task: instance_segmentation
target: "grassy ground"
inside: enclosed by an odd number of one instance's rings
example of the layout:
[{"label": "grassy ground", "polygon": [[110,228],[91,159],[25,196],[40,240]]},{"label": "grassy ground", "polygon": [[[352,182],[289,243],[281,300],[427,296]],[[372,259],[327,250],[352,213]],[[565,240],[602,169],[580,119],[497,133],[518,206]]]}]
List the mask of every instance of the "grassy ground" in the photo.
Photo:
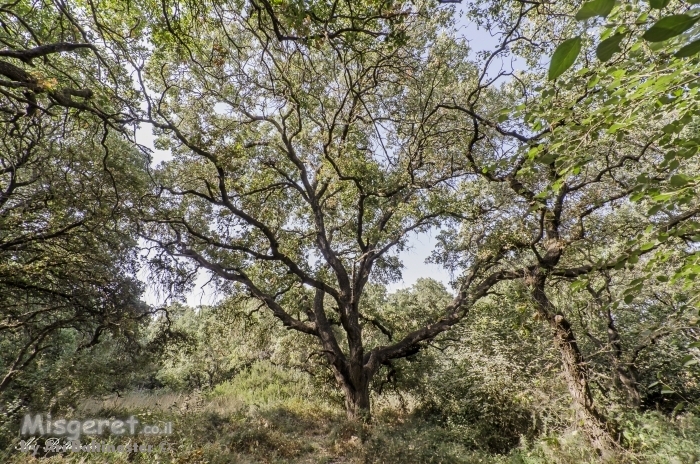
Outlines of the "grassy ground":
[{"label": "grassy ground", "polygon": [[[237,384],[224,384],[208,394],[132,393],[120,398],[87,401],[66,418],[126,418],[133,415],[143,424],[172,423],[172,435],[156,437],[102,436],[97,441],[123,445],[133,441],[152,445],[154,452],[68,453],[34,459],[29,453],[16,452],[0,461],[12,464],[95,463],[327,463],[490,463],[497,464],[594,463],[600,460],[576,431],[562,431],[556,436],[544,437],[532,443],[523,443],[507,455],[494,455],[481,448],[468,429],[455,426],[445,427],[427,421],[410,411],[388,402],[379,404],[371,425],[361,425],[347,421],[341,408],[308,386],[244,381]],[[661,415],[649,414],[630,418],[625,427],[631,450],[620,456],[617,462],[680,464],[700,462],[700,418],[690,415],[671,421]],[[166,442],[169,450],[159,451],[160,444]]]},{"label": "grassy ground", "polygon": [[[208,397],[170,394],[159,395],[134,393],[121,398],[114,398],[103,402],[87,401],[73,417],[125,418],[132,415],[142,424],[158,424],[172,422],[172,435],[158,437],[136,436],[134,441],[152,445],[156,451],[164,440],[170,445],[170,451],[147,453],[72,453],[34,460],[27,454],[16,454],[11,459],[11,463],[40,462],[45,464],[57,462],[86,463],[91,462],[128,463],[132,462],[205,463],[293,463],[434,462],[487,462],[487,455],[467,448],[458,436],[426,423],[419,424],[407,416],[387,410],[379,413],[371,425],[363,425],[347,421],[342,411],[321,401],[317,403],[307,399],[247,403],[238,397],[219,394]],[[120,444],[128,443],[131,437],[101,437],[98,441]]]}]

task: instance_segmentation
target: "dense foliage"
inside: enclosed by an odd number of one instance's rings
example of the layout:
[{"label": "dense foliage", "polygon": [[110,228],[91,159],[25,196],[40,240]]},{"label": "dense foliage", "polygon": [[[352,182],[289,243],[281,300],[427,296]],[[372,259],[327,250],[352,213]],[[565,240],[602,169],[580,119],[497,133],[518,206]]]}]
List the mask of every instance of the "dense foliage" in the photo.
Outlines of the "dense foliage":
[{"label": "dense foliage", "polygon": [[[700,399],[699,276],[700,213],[697,126],[700,66],[700,11],[694,1],[566,1],[472,0],[457,10],[429,0],[304,1],[270,0],[17,1],[0,7],[0,395],[6,448],[18,415],[30,410],[68,411],[86,397],[147,387],[203,396],[213,405],[230,397],[252,407],[290,406],[315,398],[319,407],[343,408],[353,428],[413,420],[405,438],[425,432],[450,457],[465,451],[547,459],[537,448],[568,437],[578,443],[581,459],[644,459],[644,426],[661,428],[680,455],[650,444],[654,458],[695,459],[677,430],[696,432]],[[439,241],[430,259],[454,275],[450,290],[432,279],[420,279],[412,287],[389,293],[388,286],[401,281],[404,253],[419,234],[431,232]],[[175,300],[183,297],[203,273],[211,278],[222,301],[213,307],[151,306],[143,302],[139,272]],[[458,20],[492,34],[499,43],[493,50],[478,50],[459,34]],[[155,167],[149,149],[136,142],[145,130],[169,156]],[[398,454],[381,457],[381,436],[361,433],[371,459],[394,461]],[[60,377],[55,368],[71,370],[71,377]]]}]

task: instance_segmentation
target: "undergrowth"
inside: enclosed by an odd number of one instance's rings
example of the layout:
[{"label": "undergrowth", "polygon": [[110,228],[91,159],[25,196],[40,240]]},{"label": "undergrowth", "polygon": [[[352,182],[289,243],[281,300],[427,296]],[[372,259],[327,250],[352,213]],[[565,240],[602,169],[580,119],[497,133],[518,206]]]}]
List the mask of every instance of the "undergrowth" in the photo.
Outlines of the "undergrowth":
[{"label": "undergrowth", "polygon": [[[259,365],[206,393],[179,394],[134,392],[121,398],[104,401],[86,401],[69,416],[75,418],[123,418],[133,415],[143,424],[172,423],[172,435],[157,437],[136,436],[135,441],[141,444],[152,444],[152,453],[70,453],[34,457],[29,454],[8,450],[2,461],[12,464],[95,463],[208,463],[213,464],[244,463],[490,463],[497,464],[596,463],[600,459],[576,430],[562,430],[558,434],[534,439],[523,438],[519,445],[506,454],[492,454],[473,439],[468,427],[447,425],[429,420],[416,410],[410,411],[387,407],[377,411],[371,423],[361,424],[346,420],[342,408],[309,384],[303,376],[277,370],[271,365]],[[628,447],[615,462],[681,464],[700,462],[700,418],[690,412],[671,420],[658,412],[622,416]],[[130,437],[105,435],[96,440],[117,445],[129,443]],[[161,452],[158,447],[165,441],[170,449]]]}]

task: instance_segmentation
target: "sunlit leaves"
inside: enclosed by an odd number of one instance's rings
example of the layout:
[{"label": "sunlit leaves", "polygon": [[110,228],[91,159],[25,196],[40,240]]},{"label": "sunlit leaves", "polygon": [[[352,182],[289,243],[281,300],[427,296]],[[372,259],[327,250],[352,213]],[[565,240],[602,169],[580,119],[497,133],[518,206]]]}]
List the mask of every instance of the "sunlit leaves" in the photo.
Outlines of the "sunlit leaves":
[{"label": "sunlit leaves", "polygon": [[553,80],[557,78],[573,65],[581,50],[582,42],[581,36],[566,40],[558,46],[553,55],[548,72],[548,79]]},{"label": "sunlit leaves", "polygon": [[625,35],[623,34],[616,34],[601,42],[598,46],[596,50],[596,55],[600,61],[606,62],[611,59],[614,54],[621,51],[620,46],[621,41],[624,39]]},{"label": "sunlit leaves", "polygon": [[583,20],[598,16],[605,17],[611,12],[615,4],[615,0],[593,0],[583,4],[575,16],[577,20]]},{"label": "sunlit leaves", "polygon": [[686,45],[676,52],[674,56],[680,58],[684,58],[692,56],[700,52],[700,40],[696,40],[687,45]]},{"label": "sunlit leaves", "polygon": [[685,14],[679,14],[663,17],[658,21],[648,30],[644,33],[642,37],[649,42],[659,42],[664,41],[679,35],[692,27],[700,18],[697,16],[692,16]]}]

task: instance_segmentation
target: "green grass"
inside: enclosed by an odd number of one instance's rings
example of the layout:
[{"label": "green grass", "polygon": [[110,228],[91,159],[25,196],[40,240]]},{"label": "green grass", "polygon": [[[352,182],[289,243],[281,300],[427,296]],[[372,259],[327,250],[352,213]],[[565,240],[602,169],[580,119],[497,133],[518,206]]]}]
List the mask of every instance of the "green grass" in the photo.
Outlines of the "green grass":
[{"label": "green grass", "polygon": [[[123,417],[134,415],[144,424],[172,421],[173,434],[166,438],[173,448],[164,453],[139,454],[114,453],[108,454],[71,453],[39,459],[15,452],[1,460],[10,464],[97,463],[227,463],[388,463],[484,463],[503,464],[596,463],[600,460],[581,435],[572,430],[522,443],[507,455],[490,454],[478,441],[468,427],[445,427],[432,422],[412,411],[390,406],[390,402],[377,410],[371,423],[365,425],[347,421],[337,401],[310,385],[306,377],[278,370],[273,366],[263,364],[240,375],[233,381],[220,385],[208,394],[143,393],[135,392],[116,399],[85,401],[79,409],[63,417]],[[631,414],[623,418],[629,449],[615,462],[681,464],[700,462],[700,418],[690,414],[671,420],[657,413]],[[156,437],[137,438],[138,443],[152,444],[155,450],[164,439]],[[100,440],[116,444],[127,442],[128,437],[105,437]]]}]

